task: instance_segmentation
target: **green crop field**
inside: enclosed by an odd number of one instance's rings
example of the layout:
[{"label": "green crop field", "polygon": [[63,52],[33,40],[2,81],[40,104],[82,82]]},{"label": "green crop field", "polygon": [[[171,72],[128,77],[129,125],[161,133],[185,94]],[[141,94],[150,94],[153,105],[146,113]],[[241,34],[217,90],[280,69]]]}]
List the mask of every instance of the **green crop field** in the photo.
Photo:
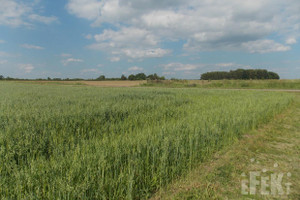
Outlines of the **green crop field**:
[{"label": "green crop field", "polygon": [[150,87],[163,87],[182,88],[186,87],[187,88],[191,87],[204,88],[210,88],[233,89],[281,89],[300,90],[300,79],[288,80],[227,80],[223,79],[225,80],[162,80],[152,80],[154,81],[148,80],[147,83],[142,83],[141,86]]},{"label": "green crop field", "polygon": [[142,199],[149,198],[155,191],[190,171],[198,164],[208,159],[215,152],[235,142],[245,133],[261,124],[268,122],[275,114],[279,113],[293,101],[293,94],[279,92],[203,90],[196,88],[175,89],[167,88],[105,88],[81,86],[48,85],[26,84],[0,81],[0,199]]}]

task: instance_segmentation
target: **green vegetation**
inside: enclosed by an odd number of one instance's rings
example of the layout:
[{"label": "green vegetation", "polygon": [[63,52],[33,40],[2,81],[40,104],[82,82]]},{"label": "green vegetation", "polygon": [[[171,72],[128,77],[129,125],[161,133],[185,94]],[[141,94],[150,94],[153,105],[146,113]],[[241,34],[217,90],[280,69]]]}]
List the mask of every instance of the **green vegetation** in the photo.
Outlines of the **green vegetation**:
[{"label": "green vegetation", "polygon": [[149,81],[141,86],[152,87],[160,87],[183,88],[195,87],[200,88],[213,88],[236,89],[295,89],[299,90],[300,88],[300,79],[297,79],[293,80],[214,80],[210,81],[206,80],[176,80],[154,81]]},{"label": "green vegetation", "polygon": [[18,84],[10,82],[0,82],[0,197],[6,199],[138,199],[150,197],[154,192],[192,169],[200,163],[208,159],[215,152],[233,143],[249,130],[257,128],[259,124],[265,123],[288,106],[293,99],[293,95],[275,92],[199,90],[192,89],[138,88],[104,88],[80,86],[76,87],[52,85]]},{"label": "green vegetation", "polygon": [[148,75],[148,76],[143,73],[139,73],[135,75],[133,74],[132,74],[128,76],[128,80],[148,80],[146,79],[151,80],[165,80],[165,78],[166,77],[162,76],[161,77],[156,74],[156,73]]},{"label": "green vegetation", "polygon": [[[155,195],[153,199],[172,199],[176,200],[187,199],[194,200],[205,199],[253,199],[257,200],[270,199],[300,199],[300,141],[300,94],[296,94],[297,96],[289,109],[278,115],[267,124],[262,126],[258,129],[250,131],[238,142],[223,150],[214,155],[213,159],[203,163],[182,178],[162,189]],[[276,195],[261,195],[260,190],[260,186],[258,186],[256,195],[241,195],[241,181],[246,178],[240,175],[244,172],[247,176],[252,171],[260,171],[267,169],[267,173],[262,173],[262,176],[270,176],[270,173],[284,173],[282,184],[284,192],[284,196]],[[286,194],[287,191],[285,185],[287,182],[291,183],[291,190],[289,195]],[[285,177],[288,172],[292,175],[290,178]],[[256,180],[260,181],[259,176]],[[269,180],[266,184],[270,184]],[[269,187],[266,191],[270,191]]]},{"label": "green vegetation", "polygon": [[244,80],[248,80],[253,79],[251,80],[258,79],[280,79],[279,75],[277,73],[271,72],[266,71],[268,70],[256,69],[246,69],[248,70],[242,69],[238,69],[236,70],[232,70],[228,72],[224,71],[222,71],[208,72],[201,75],[201,80],[217,80],[230,79],[239,80],[237,79]]},{"label": "green vegetation", "polygon": [[91,79],[75,78],[52,78],[48,77],[47,79],[40,78],[32,79],[21,79],[17,78],[5,77],[2,75],[0,75],[0,80],[5,80],[14,81],[12,80],[21,81],[110,81],[129,80],[165,80],[165,77],[163,76],[158,76],[156,73],[148,75],[148,77],[146,74],[142,73],[137,73],[139,74],[132,74],[128,76],[128,78],[124,75],[122,74],[120,78],[118,77],[108,78],[104,75],[101,75],[95,79]]}]

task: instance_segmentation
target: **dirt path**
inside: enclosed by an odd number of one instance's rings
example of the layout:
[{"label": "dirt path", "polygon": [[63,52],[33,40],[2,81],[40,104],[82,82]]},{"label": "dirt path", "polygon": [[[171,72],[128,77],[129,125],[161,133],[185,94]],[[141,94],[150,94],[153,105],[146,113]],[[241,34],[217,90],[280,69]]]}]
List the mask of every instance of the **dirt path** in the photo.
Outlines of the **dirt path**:
[{"label": "dirt path", "polygon": [[[250,132],[240,141],[215,155],[210,161],[201,164],[184,178],[182,178],[155,194],[153,199],[236,199],[289,199],[296,200],[300,199],[300,94],[297,92],[295,100],[289,109],[285,111],[269,123],[259,129]],[[256,191],[252,191],[250,195],[249,183],[256,185]],[[249,180],[252,175],[252,181]],[[282,180],[279,179],[282,175]]]}]

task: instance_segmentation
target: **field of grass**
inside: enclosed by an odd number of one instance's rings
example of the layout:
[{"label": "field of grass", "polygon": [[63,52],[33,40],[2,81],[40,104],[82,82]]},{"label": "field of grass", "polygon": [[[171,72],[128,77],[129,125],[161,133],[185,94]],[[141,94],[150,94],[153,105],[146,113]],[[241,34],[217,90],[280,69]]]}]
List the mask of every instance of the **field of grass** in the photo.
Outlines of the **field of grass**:
[{"label": "field of grass", "polygon": [[70,87],[55,85],[24,84],[9,82],[0,82],[0,197],[10,199],[132,199],[150,198],[153,193],[167,184],[190,171],[200,163],[210,158],[212,154],[230,145],[242,137],[247,131],[252,130],[267,122],[290,105],[295,95],[276,92],[207,90],[187,89],[155,88],[111,88],[89,87]]},{"label": "field of grass", "polygon": [[294,80],[214,80],[210,81],[206,80],[177,80],[155,81],[148,81],[147,83],[143,84],[143,86],[152,87],[171,87],[178,88],[185,87],[190,88],[188,87],[207,88],[213,88],[236,89],[287,89],[291,89],[300,90],[300,79],[296,79]]},{"label": "field of grass", "polygon": [[109,87],[129,87],[138,86],[147,82],[142,80],[140,81],[117,81],[119,80],[111,81],[41,81],[35,80],[37,81],[13,81],[15,82],[24,84],[25,83],[35,84],[46,85],[73,85],[90,86]]},{"label": "field of grass", "polygon": [[[213,158],[201,164],[190,172],[184,177],[173,182],[156,193],[152,199],[171,199],[175,200],[188,199],[192,200],[221,199],[251,199],[255,200],[274,199],[288,199],[293,200],[300,199],[300,128],[300,94],[298,94],[290,107],[282,113],[278,115],[268,123],[257,129],[249,131],[240,141],[222,150],[214,155]],[[262,176],[268,177],[272,174],[284,174],[281,184],[283,187],[283,194],[279,195],[278,193],[272,194],[271,187],[266,187],[269,194],[261,195],[261,185],[256,187],[257,191],[254,195],[245,195],[241,194],[241,182],[246,179],[242,174],[246,174],[249,182],[249,172],[257,172],[261,172]],[[289,194],[287,195],[286,183],[291,183]],[[287,173],[291,173],[291,177],[287,177]],[[266,183],[270,186],[270,179]],[[260,182],[260,176],[256,179]]]}]

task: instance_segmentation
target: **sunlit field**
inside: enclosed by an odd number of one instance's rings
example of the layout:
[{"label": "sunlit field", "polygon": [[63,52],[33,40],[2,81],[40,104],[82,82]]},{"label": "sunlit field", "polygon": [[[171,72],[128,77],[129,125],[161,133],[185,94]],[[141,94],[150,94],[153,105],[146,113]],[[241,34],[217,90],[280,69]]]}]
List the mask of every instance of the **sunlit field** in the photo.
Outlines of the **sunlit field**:
[{"label": "sunlit field", "polygon": [[187,87],[210,88],[233,89],[283,89],[300,90],[300,79],[294,79],[289,80],[176,80],[154,81],[148,81],[148,82],[141,85],[145,86],[150,87],[152,86],[157,87]]},{"label": "sunlit field", "polygon": [[4,199],[140,199],[149,198],[155,191],[188,172],[198,164],[208,159],[215,152],[233,143],[249,130],[257,128],[261,124],[265,123],[289,105],[293,99],[293,94],[276,92],[204,90],[197,88],[172,89],[168,88],[107,88],[79,86],[27,84],[0,81],[0,197]]}]

